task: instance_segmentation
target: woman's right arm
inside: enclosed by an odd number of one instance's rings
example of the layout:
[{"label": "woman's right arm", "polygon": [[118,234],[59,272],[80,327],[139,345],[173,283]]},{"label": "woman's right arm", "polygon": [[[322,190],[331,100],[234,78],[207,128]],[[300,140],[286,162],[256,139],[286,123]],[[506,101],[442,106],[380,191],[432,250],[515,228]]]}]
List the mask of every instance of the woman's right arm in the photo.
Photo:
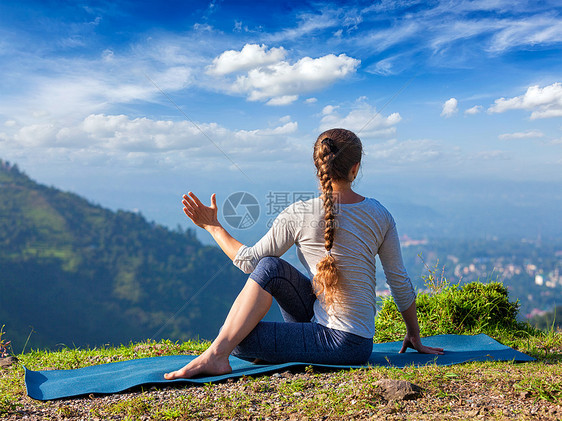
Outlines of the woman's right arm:
[{"label": "woman's right arm", "polygon": [[222,226],[218,220],[217,214],[216,197],[215,193],[211,197],[211,207],[204,206],[194,193],[190,192],[183,196],[182,204],[184,205],[183,211],[196,225],[208,231],[219,246],[232,261],[235,257],[242,244],[228,233]]}]

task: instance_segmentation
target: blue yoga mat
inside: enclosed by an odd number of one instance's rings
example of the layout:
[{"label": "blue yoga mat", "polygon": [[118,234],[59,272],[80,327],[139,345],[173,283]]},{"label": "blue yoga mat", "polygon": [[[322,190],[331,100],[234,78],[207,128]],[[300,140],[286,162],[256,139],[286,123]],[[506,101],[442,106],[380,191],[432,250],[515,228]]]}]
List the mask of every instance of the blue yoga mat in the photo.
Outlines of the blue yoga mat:
[{"label": "blue yoga mat", "polygon": [[374,344],[371,357],[365,366],[326,365],[298,362],[270,365],[258,365],[230,356],[232,373],[225,375],[168,381],[163,378],[164,373],[179,369],[196,357],[183,355],[146,358],[93,366],[70,370],[31,371],[25,368],[25,379],[28,396],[38,400],[51,400],[89,394],[106,394],[120,392],[136,386],[145,385],[183,383],[192,383],[201,384],[244,376],[251,376],[284,370],[290,367],[311,365],[321,367],[344,368],[358,368],[372,366],[382,366],[403,367],[413,365],[420,366],[429,364],[450,365],[473,361],[514,361],[518,362],[533,361],[532,357],[503,345],[486,335],[482,334],[476,336],[456,335],[440,335],[424,338],[424,344],[444,348],[445,354],[440,356],[419,354],[412,349],[400,355],[401,341],[388,343]]}]

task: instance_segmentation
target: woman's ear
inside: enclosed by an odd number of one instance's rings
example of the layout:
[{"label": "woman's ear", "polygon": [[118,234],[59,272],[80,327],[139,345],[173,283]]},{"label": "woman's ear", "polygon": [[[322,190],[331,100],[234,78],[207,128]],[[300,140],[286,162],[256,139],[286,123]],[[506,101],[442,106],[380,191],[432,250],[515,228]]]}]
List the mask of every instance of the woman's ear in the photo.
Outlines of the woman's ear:
[{"label": "woman's ear", "polygon": [[359,171],[360,163],[359,161],[358,163],[354,164],[351,169],[350,171],[351,181],[352,181],[356,178]]}]

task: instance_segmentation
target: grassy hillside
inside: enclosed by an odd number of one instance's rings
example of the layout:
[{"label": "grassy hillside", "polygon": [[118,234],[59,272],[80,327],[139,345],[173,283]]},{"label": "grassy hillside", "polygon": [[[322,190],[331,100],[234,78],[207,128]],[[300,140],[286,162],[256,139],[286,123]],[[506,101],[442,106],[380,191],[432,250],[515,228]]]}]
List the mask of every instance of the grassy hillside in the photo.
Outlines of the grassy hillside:
[{"label": "grassy hillside", "polygon": [[[132,390],[125,393],[106,396],[94,396],[43,403],[25,397],[22,363],[31,369],[66,369],[135,358],[175,354],[198,354],[208,346],[208,342],[145,341],[127,346],[90,349],[65,348],[57,352],[34,351],[18,356],[20,362],[0,372],[0,415],[10,420],[27,416],[38,419],[115,419],[176,420],[199,419],[412,419],[493,419],[556,420],[562,417],[562,334],[554,331],[545,332],[517,322],[513,312],[517,303],[510,303],[504,290],[496,284],[474,284],[465,290],[441,283],[433,292],[419,296],[421,329],[428,335],[443,333],[485,333],[539,360],[531,363],[517,364],[509,362],[480,362],[449,366],[407,367],[403,369],[375,367],[360,370],[326,371],[310,368],[252,378],[247,377],[218,384],[194,385]],[[422,387],[421,397],[411,400],[386,399],[377,381],[384,378],[405,380]],[[377,338],[400,339],[402,334],[393,321],[397,311],[392,300],[386,300],[377,325]],[[471,302],[470,311],[461,303]]]},{"label": "grassy hillside", "polygon": [[124,211],[112,212],[75,195],[36,183],[16,168],[0,160],[0,325],[5,324],[15,349],[20,351],[30,334],[28,347],[53,347],[59,344],[74,346],[128,343],[158,334],[155,338],[187,339],[199,336],[209,338],[215,335],[234,297],[245,281],[245,275],[235,268],[219,249],[201,245],[192,231],[172,231],[146,220],[139,214]]}]

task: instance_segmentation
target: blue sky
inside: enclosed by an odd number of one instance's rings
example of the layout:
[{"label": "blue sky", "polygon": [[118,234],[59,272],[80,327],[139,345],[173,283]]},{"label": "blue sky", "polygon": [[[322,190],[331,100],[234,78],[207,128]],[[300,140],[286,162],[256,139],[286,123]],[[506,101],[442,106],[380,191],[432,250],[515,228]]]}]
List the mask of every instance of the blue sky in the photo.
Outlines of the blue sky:
[{"label": "blue sky", "polygon": [[[339,126],[355,130],[365,143],[362,174],[356,188],[363,194],[431,206],[458,186],[467,186],[458,201],[472,202],[491,185],[515,187],[524,183],[538,183],[548,187],[548,196],[562,190],[562,8],[558,2],[458,1],[458,2],[0,1],[0,158],[17,163],[27,174],[42,182],[72,191],[110,208],[138,209],[150,219],[172,226],[184,219],[177,199],[187,189],[206,197],[216,191],[220,200],[240,189],[262,197],[267,191],[310,191],[316,189],[310,147],[322,129]],[[539,184],[526,184],[528,201]]]}]

